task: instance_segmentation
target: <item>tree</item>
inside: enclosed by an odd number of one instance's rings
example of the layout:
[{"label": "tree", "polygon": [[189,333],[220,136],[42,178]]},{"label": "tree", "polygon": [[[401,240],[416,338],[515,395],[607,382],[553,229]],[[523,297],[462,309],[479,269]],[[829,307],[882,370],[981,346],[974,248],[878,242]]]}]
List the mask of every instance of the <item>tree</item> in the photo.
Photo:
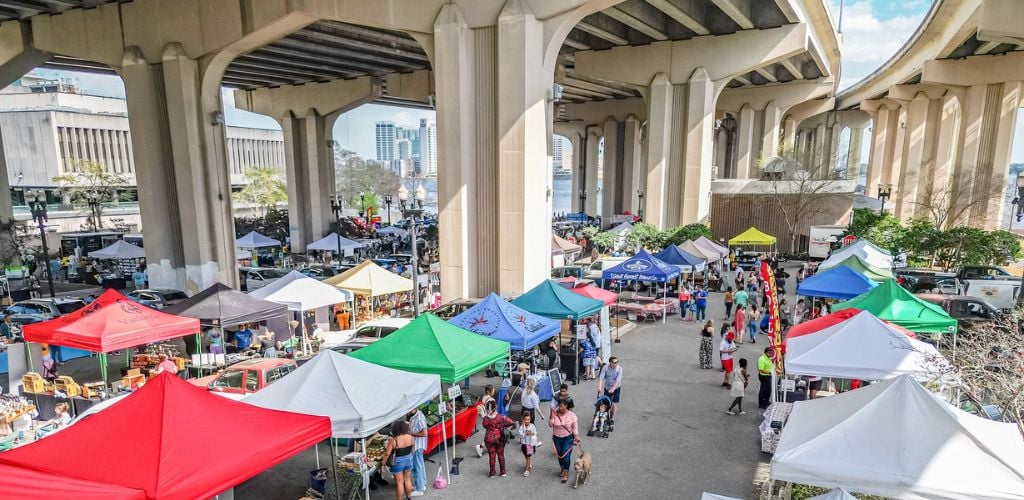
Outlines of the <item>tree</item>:
[{"label": "tree", "polygon": [[23,260],[23,258],[30,254],[37,253],[41,254],[41,250],[36,252],[28,248],[28,243],[30,239],[28,226],[11,218],[4,222],[0,222],[0,264],[5,268]]},{"label": "tree", "polygon": [[278,204],[284,203],[288,200],[286,184],[282,178],[280,169],[273,167],[251,167],[246,170],[244,176],[246,184],[242,189],[234,194],[234,198],[237,203],[246,204],[255,208],[260,218],[267,215],[271,209],[275,209]]},{"label": "tree", "polygon": [[958,224],[964,224],[972,211],[978,208],[985,208],[991,199],[996,199],[1003,196],[1003,186],[991,182],[984,188],[988,191],[978,196],[958,190],[950,183],[943,183],[939,185],[927,181],[918,187],[919,191],[916,199],[909,200],[910,204],[914,206],[916,212],[929,218],[938,229],[949,229]]},{"label": "tree", "polygon": [[240,237],[250,232],[255,231],[266,236],[283,241],[289,236],[289,226],[288,211],[285,209],[280,209],[276,207],[271,207],[261,216],[235,217],[235,227],[236,237]]},{"label": "tree", "polygon": [[[376,214],[379,210],[376,195],[396,194],[400,184],[400,178],[390,169],[378,162],[365,160],[352,151],[346,150],[337,150],[335,154],[336,188],[341,199],[347,207],[360,208],[373,206]],[[360,196],[361,192],[364,198],[361,206]]]},{"label": "tree", "polygon": [[625,238],[627,246],[637,251],[642,248],[652,252],[658,252],[665,247],[667,232],[658,230],[654,225],[644,223],[639,223],[634,225],[632,230],[627,234]]},{"label": "tree", "polygon": [[712,235],[710,229],[706,225],[699,223],[693,223],[664,230],[665,236],[665,245],[678,245],[690,240],[695,240],[703,236],[710,239]]},{"label": "tree", "polygon": [[[129,180],[121,174],[111,171],[101,162],[79,159],[71,161],[71,172],[54,177],[53,181],[57,183],[67,195],[68,199],[76,209],[92,209],[85,224],[94,232],[102,227],[102,219],[103,203],[109,203],[118,201],[116,188],[130,185]],[[99,202],[90,208],[89,201]]]},{"label": "tree", "polygon": [[821,162],[821,166],[804,165],[797,159],[797,155],[790,149],[783,149],[780,154],[765,161],[762,170],[763,189],[780,211],[787,226],[790,243],[790,252],[796,252],[798,234],[814,217],[827,212],[832,199],[837,196],[839,186],[836,172],[830,170],[831,160]]}]

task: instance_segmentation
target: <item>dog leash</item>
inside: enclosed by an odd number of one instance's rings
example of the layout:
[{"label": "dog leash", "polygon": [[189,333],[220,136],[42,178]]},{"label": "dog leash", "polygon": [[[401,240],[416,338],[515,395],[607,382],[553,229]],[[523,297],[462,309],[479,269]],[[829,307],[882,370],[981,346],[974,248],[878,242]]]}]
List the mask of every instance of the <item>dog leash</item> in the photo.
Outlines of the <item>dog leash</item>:
[{"label": "dog leash", "polygon": [[562,455],[558,455],[559,460],[560,459],[564,458],[570,454],[574,448],[579,448],[580,452],[584,452],[581,442],[580,443],[576,443],[571,447],[563,454]]}]

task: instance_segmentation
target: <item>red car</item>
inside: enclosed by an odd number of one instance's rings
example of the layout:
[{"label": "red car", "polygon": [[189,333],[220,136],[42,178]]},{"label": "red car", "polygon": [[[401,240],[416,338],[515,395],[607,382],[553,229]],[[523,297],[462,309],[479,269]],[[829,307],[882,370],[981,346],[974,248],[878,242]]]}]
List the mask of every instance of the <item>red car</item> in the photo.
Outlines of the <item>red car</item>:
[{"label": "red car", "polygon": [[258,358],[239,362],[228,367],[222,372],[204,377],[191,380],[194,385],[205,387],[218,394],[232,399],[239,400],[250,394],[258,391],[283,377],[297,368],[296,361],[289,359],[265,358]]}]

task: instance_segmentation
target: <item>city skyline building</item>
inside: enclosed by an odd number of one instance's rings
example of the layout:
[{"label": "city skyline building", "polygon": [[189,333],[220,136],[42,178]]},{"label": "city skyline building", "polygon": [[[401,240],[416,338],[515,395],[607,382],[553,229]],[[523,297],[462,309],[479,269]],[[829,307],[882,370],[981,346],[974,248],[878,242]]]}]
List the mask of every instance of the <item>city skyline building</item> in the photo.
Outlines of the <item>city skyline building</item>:
[{"label": "city skyline building", "polygon": [[436,123],[427,119],[421,119],[419,132],[420,138],[420,163],[419,174],[426,176],[436,177],[437,173],[437,138]]},{"label": "city skyline building", "polygon": [[391,161],[396,159],[396,126],[394,122],[390,121],[379,121],[375,123],[376,151],[376,160],[386,162]]}]

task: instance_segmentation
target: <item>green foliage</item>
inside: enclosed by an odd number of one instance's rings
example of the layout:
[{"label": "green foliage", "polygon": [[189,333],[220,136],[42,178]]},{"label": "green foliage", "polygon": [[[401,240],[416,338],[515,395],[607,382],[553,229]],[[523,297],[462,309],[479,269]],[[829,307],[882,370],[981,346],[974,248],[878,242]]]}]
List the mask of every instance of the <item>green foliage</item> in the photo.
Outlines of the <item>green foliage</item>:
[{"label": "green foliage", "polygon": [[706,225],[698,223],[694,223],[667,229],[663,232],[667,233],[665,240],[667,244],[677,245],[689,240],[694,240],[703,236],[710,239],[712,235],[710,230]]},{"label": "green foliage", "polygon": [[664,248],[666,243],[666,232],[658,230],[654,225],[644,223],[640,223],[634,225],[632,230],[626,236],[625,240],[628,247],[636,251],[642,248],[652,252],[657,252]]},{"label": "green foliage", "polygon": [[848,227],[847,232],[859,238],[866,238],[868,231],[876,225],[884,216],[875,211],[870,209],[854,209],[851,223]]},{"label": "green foliage", "polygon": [[[397,193],[401,179],[391,170],[380,163],[363,159],[353,152],[346,150],[337,150],[335,154],[336,186],[339,195],[346,207],[359,210],[365,207],[374,206],[374,213],[379,213],[380,205],[376,195],[392,194],[397,204]],[[360,200],[360,194],[363,194],[362,207]]]},{"label": "green foliage", "polygon": [[72,162],[71,171],[53,178],[54,182],[61,186],[67,197],[76,209],[83,210],[89,208],[89,199],[93,199],[101,203],[95,207],[96,213],[95,221],[90,214],[87,224],[91,230],[95,231],[103,227],[101,221],[103,208],[102,203],[118,202],[117,191],[113,188],[130,185],[129,179],[121,174],[108,170],[106,166],[99,162],[79,159]]},{"label": "green foliage", "polygon": [[989,233],[990,240],[988,245],[990,262],[1002,263],[1017,259],[1022,255],[1022,250],[1019,238],[1013,233],[1002,230],[997,230]]},{"label": "green foliage", "polygon": [[591,242],[598,250],[600,252],[605,252],[611,249],[615,244],[618,237],[615,233],[609,232],[599,232],[588,238]]},{"label": "green foliage", "polygon": [[287,209],[279,209],[275,207],[270,207],[263,216],[239,217],[235,217],[235,227],[236,237],[240,237],[253,231],[284,242],[289,235],[289,222]]},{"label": "green foliage", "polygon": [[246,169],[245,174],[246,185],[233,196],[236,202],[250,205],[257,208],[262,217],[267,214],[279,204],[287,201],[287,194],[286,185],[278,168],[272,167],[254,167]]}]

